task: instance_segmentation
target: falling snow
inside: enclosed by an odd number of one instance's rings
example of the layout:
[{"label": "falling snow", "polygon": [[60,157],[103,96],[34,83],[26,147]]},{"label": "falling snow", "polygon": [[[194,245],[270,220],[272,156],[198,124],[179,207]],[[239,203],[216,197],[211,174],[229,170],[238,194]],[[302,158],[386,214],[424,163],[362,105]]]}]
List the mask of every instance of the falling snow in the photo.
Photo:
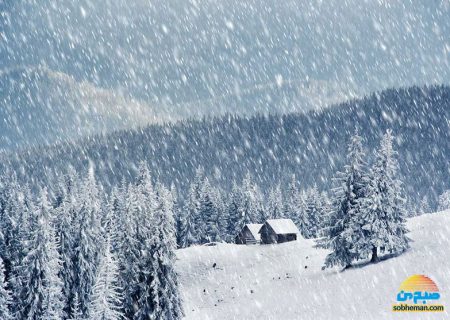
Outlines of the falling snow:
[{"label": "falling snow", "polygon": [[[29,1],[0,0],[0,319],[180,319],[298,319],[395,318],[391,310],[401,281],[418,272],[434,279],[441,290],[443,304],[450,309],[449,247],[450,165],[450,0],[369,1],[353,0],[174,0],[156,1],[134,0],[51,0]],[[265,227],[252,241],[299,240],[267,245],[236,245],[247,225],[260,226],[270,219],[285,219],[299,231],[288,236]]]}]

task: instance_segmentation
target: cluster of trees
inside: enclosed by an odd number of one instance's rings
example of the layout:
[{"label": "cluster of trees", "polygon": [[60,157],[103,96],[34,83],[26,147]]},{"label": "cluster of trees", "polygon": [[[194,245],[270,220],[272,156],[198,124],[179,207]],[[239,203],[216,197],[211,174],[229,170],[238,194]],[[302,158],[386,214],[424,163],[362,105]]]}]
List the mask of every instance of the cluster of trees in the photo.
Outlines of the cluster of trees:
[{"label": "cluster of trees", "polygon": [[174,202],[171,191],[158,182],[153,182],[146,164],[141,164],[137,181],[116,189],[107,197],[103,188],[96,180],[92,169],[82,178],[73,170],[59,180],[58,187],[50,195],[46,188],[40,189],[36,197],[26,186],[18,184],[13,174],[3,178],[0,190],[0,316],[1,320],[20,319],[78,319],[180,319],[183,314],[178,288],[178,280],[174,269],[176,242],[176,232],[173,211]]},{"label": "cluster of trees", "polygon": [[448,188],[450,148],[446,148],[450,139],[448,120],[450,116],[450,86],[433,86],[386,90],[357,100],[353,100],[319,111],[278,115],[257,115],[250,117],[241,117],[229,115],[213,119],[191,120],[140,127],[135,130],[121,131],[106,135],[94,136],[74,142],[28,148],[12,152],[0,152],[0,174],[12,169],[17,171],[19,181],[31,185],[54,185],[59,176],[66,173],[69,163],[79,172],[86,172],[91,162],[95,164],[96,179],[109,191],[124,179],[129,183],[135,179],[140,161],[146,161],[153,176],[166,185],[175,184],[181,203],[188,197],[189,187],[195,176],[197,167],[201,166],[213,185],[219,186],[228,193],[232,190],[233,181],[241,182],[248,171],[254,180],[264,192],[279,183],[284,190],[294,174],[301,179],[301,187],[306,190],[316,185],[321,190],[329,190],[329,178],[345,164],[345,153],[341,151],[356,127],[363,128],[362,134],[367,148],[371,150],[377,148],[380,133],[389,128],[393,129],[401,140],[397,148],[402,165],[399,169],[399,176],[405,184],[404,191],[412,210],[416,212],[422,197],[426,196],[432,211],[436,211],[438,195]]},{"label": "cluster of trees", "polygon": [[408,248],[410,239],[406,235],[408,231],[405,224],[406,214],[401,189],[401,183],[397,176],[398,165],[396,157],[397,153],[393,148],[393,135],[389,129],[382,138],[379,148],[375,151],[374,160],[371,166],[367,165],[361,137],[356,132],[348,146],[347,161],[343,171],[338,173],[334,179],[335,185],[332,198],[332,207],[327,224],[323,231],[325,236],[318,240],[318,246],[332,251],[325,259],[325,267],[342,266],[349,267],[354,260],[365,259],[371,256],[371,262],[379,261],[378,252],[381,251],[396,254],[403,252]]},{"label": "cluster of trees", "polygon": [[240,184],[234,181],[230,193],[211,185],[209,178],[205,175],[203,170],[199,168],[193,181],[190,186],[187,198],[183,208],[179,211],[177,223],[178,246],[183,247],[215,241],[222,241],[233,242],[235,237],[245,224],[252,223],[263,223],[266,219],[283,218],[289,218],[294,221],[305,238],[315,238],[325,222],[330,202],[325,192],[321,192],[315,187],[302,191],[298,189],[295,176],[292,177],[292,181],[286,188],[282,189],[280,184],[272,187],[265,195],[254,181],[251,175],[247,173]]}]

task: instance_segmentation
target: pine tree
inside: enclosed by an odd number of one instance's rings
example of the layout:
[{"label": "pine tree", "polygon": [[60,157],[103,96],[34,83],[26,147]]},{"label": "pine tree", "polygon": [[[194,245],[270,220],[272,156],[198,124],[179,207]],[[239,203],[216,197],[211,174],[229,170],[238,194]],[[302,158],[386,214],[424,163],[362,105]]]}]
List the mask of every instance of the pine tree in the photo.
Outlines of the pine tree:
[{"label": "pine tree", "polygon": [[205,179],[203,169],[199,168],[198,167],[195,178],[189,188],[188,197],[185,210],[186,214],[184,224],[184,229],[182,232],[181,239],[182,247],[187,247],[193,244],[200,242],[200,238],[204,233],[204,224],[200,215],[200,204],[202,195],[201,191],[204,180]]},{"label": "pine tree", "polygon": [[181,210],[179,202],[178,193],[176,188],[174,184],[171,184],[170,191],[172,196],[173,202],[174,217],[176,222],[176,233],[177,247],[180,248],[182,247],[183,237],[183,232],[185,228],[186,220],[186,215],[184,210]]},{"label": "pine tree", "polygon": [[303,237],[309,237],[309,223],[307,213],[307,205],[308,193],[304,191],[297,192],[297,193],[291,195],[296,197],[290,200],[285,214],[295,223]]},{"label": "pine tree", "polygon": [[439,201],[438,208],[439,211],[442,211],[450,209],[450,190],[446,190],[446,191],[442,193],[439,197]]},{"label": "pine tree", "polygon": [[347,163],[344,168],[344,172],[339,172],[334,180],[336,186],[333,190],[332,210],[329,215],[327,226],[324,230],[324,238],[318,240],[318,246],[332,251],[326,258],[324,268],[339,265],[347,268],[358,255],[353,251],[352,234],[352,216],[358,214],[359,206],[358,201],[365,196],[365,171],[364,154],[361,137],[356,133],[352,138],[348,148]]},{"label": "pine tree", "polygon": [[[14,236],[9,243],[11,261],[11,272],[8,284],[14,301],[19,301],[22,290],[25,283],[23,283],[23,278],[20,272],[23,260],[27,252],[27,248],[26,244],[30,237],[30,223],[36,209],[30,189],[26,186],[17,191],[17,196],[13,202],[11,209],[15,212],[16,222],[11,231]],[[11,309],[14,314],[18,312],[18,303]]]},{"label": "pine tree", "polygon": [[95,283],[92,290],[92,294],[89,311],[89,318],[93,320],[118,320],[123,318],[122,309],[122,303],[123,299],[119,282],[119,268],[116,260],[111,250],[111,241],[108,237],[106,244],[104,255],[101,258]]},{"label": "pine tree", "polygon": [[429,204],[428,197],[425,195],[422,199],[420,203],[419,210],[418,212],[421,214],[431,213],[431,208]]},{"label": "pine tree", "polygon": [[21,252],[21,248],[16,246],[21,244],[16,242],[16,238],[18,229],[17,229],[20,211],[18,211],[19,202],[18,198],[20,191],[15,174],[8,172],[0,181],[0,257],[3,261],[5,270],[5,277],[6,281],[10,286],[13,275],[14,266],[18,264],[18,258],[17,254]]},{"label": "pine tree", "polygon": [[283,202],[281,188],[280,184],[277,184],[276,186],[269,191],[268,202],[266,208],[267,206],[268,217],[271,219],[275,219],[282,218],[284,217]]},{"label": "pine tree", "polygon": [[[119,205],[117,209],[119,211],[116,215],[118,223],[117,230],[117,242],[118,260],[120,275],[120,285],[123,290],[123,307],[126,318],[133,319],[138,306],[137,302],[141,291],[140,285],[141,281],[140,278],[143,271],[140,267],[141,252],[147,254],[143,257],[147,258],[148,250],[143,250],[143,244],[138,239],[140,230],[139,225],[140,224],[139,205],[137,198],[137,188],[133,185],[129,185],[127,189],[122,191],[124,196],[123,206],[121,205],[122,201],[119,201]],[[144,226],[146,231],[149,228],[148,223],[146,218]]]},{"label": "pine tree", "polygon": [[154,236],[152,240],[152,255],[153,259],[152,270],[152,278],[151,287],[153,299],[153,308],[150,319],[179,319],[183,317],[183,313],[181,301],[178,289],[178,284],[177,275],[174,268],[175,262],[175,250],[176,246],[175,239],[175,232],[171,197],[169,191],[161,185],[158,185],[157,191],[158,197],[158,207],[155,212],[155,229]]},{"label": "pine tree", "polygon": [[241,199],[241,192],[238,186],[234,180],[227,206],[227,242],[233,242],[235,237],[239,233],[243,226],[243,217]]},{"label": "pine tree", "polygon": [[406,213],[404,209],[404,200],[401,196],[401,183],[397,176],[398,164],[396,158],[396,153],[393,149],[393,137],[392,133],[389,129],[382,139],[379,150],[375,154],[375,160],[370,175],[365,197],[358,200],[360,204],[360,210],[353,218],[354,230],[358,230],[358,232],[353,232],[352,236],[354,243],[354,252],[361,258],[365,258],[372,254],[372,262],[378,261],[378,249],[382,249],[392,253],[400,253],[406,250],[409,246],[409,238],[405,235],[408,231],[405,224]]},{"label": "pine tree", "polygon": [[20,305],[19,312],[16,317],[23,319],[61,319],[63,316],[63,302],[62,283],[58,276],[61,265],[57,248],[57,242],[54,231],[51,226],[50,209],[46,189],[41,190],[37,211],[32,218],[30,229],[29,239],[27,242],[26,255],[19,270],[23,278],[23,283],[22,292],[20,296]]},{"label": "pine tree", "polygon": [[121,282],[124,292],[124,311],[127,318],[147,320],[152,313],[154,302],[151,290],[151,284],[153,280],[151,271],[151,267],[154,262],[152,255],[152,240],[155,235],[155,221],[154,217],[155,211],[158,205],[151,178],[148,168],[145,164],[141,164],[136,184],[129,189],[129,196],[127,202],[127,231],[128,235],[125,239],[125,244],[122,249],[119,257],[122,282]]},{"label": "pine tree", "polygon": [[252,180],[250,173],[247,173],[242,183],[242,196],[241,200],[243,217],[243,224],[256,223],[263,223],[268,217],[263,207],[262,195],[258,187]]},{"label": "pine tree", "polygon": [[204,243],[216,241],[221,241],[221,236],[219,222],[219,214],[220,216],[219,208],[216,202],[217,201],[216,196],[209,182],[208,178],[205,178],[201,191],[200,205],[199,212],[203,226],[202,228],[203,232],[201,236],[201,243]]},{"label": "pine tree", "polygon": [[61,266],[59,276],[63,284],[64,308],[65,313],[69,313],[71,309],[73,297],[72,290],[74,283],[74,268],[73,264],[74,254],[74,250],[75,232],[73,220],[77,209],[76,199],[78,198],[78,176],[72,167],[69,171],[69,174],[65,175],[59,183],[59,189],[55,204],[55,210],[56,214],[55,219],[55,229],[56,235],[59,241],[58,251],[61,259]]},{"label": "pine tree", "polygon": [[13,318],[10,308],[12,304],[13,300],[12,299],[12,295],[8,288],[8,284],[6,283],[4,274],[5,272],[3,262],[3,261],[0,257],[0,319],[5,320],[12,320]]},{"label": "pine tree", "polygon": [[100,223],[100,203],[98,186],[95,180],[93,170],[91,169],[81,185],[77,203],[78,209],[74,220],[77,230],[74,241],[73,275],[74,275],[72,294],[77,294],[79,299],[81,312],[83,317],[87,317],[92,287],[94,285],[98,262],[100,246],[100,236],[101,232]]}]

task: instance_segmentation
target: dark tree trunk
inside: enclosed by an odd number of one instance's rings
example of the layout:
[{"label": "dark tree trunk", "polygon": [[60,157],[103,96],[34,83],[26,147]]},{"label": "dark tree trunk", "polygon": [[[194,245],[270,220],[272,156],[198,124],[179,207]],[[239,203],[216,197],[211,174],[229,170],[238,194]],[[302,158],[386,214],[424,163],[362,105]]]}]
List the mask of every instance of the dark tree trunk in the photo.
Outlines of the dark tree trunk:
[{"label": "dark tree trunk", "polygon": [[372,255],[371,262],[374,263],[378,262],[379,260],[377,252],[377,247],[374,246],[372,249]]}]

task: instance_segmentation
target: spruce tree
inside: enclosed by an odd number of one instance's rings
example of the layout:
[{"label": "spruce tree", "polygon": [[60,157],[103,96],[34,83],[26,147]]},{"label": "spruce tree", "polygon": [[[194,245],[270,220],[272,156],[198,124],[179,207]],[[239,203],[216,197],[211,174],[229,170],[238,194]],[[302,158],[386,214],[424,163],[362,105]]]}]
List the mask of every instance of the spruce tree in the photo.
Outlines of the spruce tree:
[{"label": "spruce tree", "polygon": [[74,254],[75,228],[74,218],[77,210],[78,186],[79,181],[76,172],[72,169],[70,169],[69,174],[65,175],[59,183],[59,190],[56,198],[55,207],[55,229],[56,235],[59,241],[58,251],[60,256],[62,267],[61,265],[59,276],[63,284],[63,295],[65,300],[64,305],[64,311],[68,314],[72,308],[73,298],[72,290],[74,282],[74,268],[73,264]]},{"label": "spruce tree", "polygon": [[227,242],[233,242],[237,234],[239,233],[243,226],[243,217],[241,199],[241,192],[238,186],[234,180],[233,183],[230,196],[229,197],[227,207]]},{"label": "spruce tree", "polygon": [[118,320],[123,319],[122,306],[122,290],[119,283],[119,268],[116,260],[111,250],[111,241],[109,237],[106,242],[105,251],[102,257],[101,257],[95,282],[92,290],[92,294],[89,311],[89,318],[93,320]]},{"label": "spruce tree", "polygon": [[201,243],[204,243],[216,241],[221,241],[220,232],[218,223],[219,217],[219,209],[215,201],[216,200],[211,186],[207,177],[206,179],[205,177],[201,191],[200,205],[199,212],[203,226],[202,228],[203,232],[201,236]]},{"label": "spruce tree", "polygon": [[154,307],[154,301],[151,289],[151,284],[153,280],[151,267],[154,262],[152,255],[152,240],[154,236],[155,225],[154,214],[158,205],[151,178],[148,168],[145,164],[141,164],[136,184],[129,189],[131,198],[127,200],[128,204],[128,230],[129,236],[125,237],[127,246],[122,246],[126,250],[121,253],[120,264],[122,283],[124,294],[124,309],[126,317],[134,319],[148,319],[151,314]]},{"label": "spruce tree", "polygon": [[3,262],[3,261],[0,257],[0,319],[5,320],[12,320],[13,318],[10,308],[12,305],[13,300],[12,299],[12,295],[9,289],[8,290],[8,285],[5,279],[5,272]]},{"label": "spruce tree", "polygon": [[295,223],[303,237],[308,238],[309,236],[309,223],[307,213],[307,207],[308,193],[304,191],[301,191],[296,193],[294,198],[289,201],[287,213],[289,218]]},{"label": "spruce tree", "polygon": [[438,210],[441,211],[442,211],[450,209],[450,190],[445,190],[439,197],[438,206]]},{"label": "spruce tree", "polygon": [[324,230],[324,238],[318,240],[318,246],[332,251],[325,259],[324,267],[331,267],[339,265],[345,268],[349,267],[354,259],[358,258],[358,254],[354,252],[354,246],[352,242],[352,215],[358,215],[359,205],[358,200],[365,197],[365,170],[364,153],[362,145],[362,139],[356,132],[350,142],[347,155],[347,163],[344,168],[344,171],[338,173],[334,180],[335,186],[333,190],[332,209],[328,218],[327,226]]},{"label": "spruce tree", "polygon": [[21,245],[16,241],[18,229],[17,229],[20,212],[18,206],[20,189],[17,180],[16,175],[9,172],[0,179],[0,257],[3,261],[5,270],[5,277],[6,281],[10,286],[13,275],[14,266],[18,264],[19,257],[17,255],[21,252],[21,248],[16,245]]},{"label": "spruce tree", "polygon": [[357,254],[359,258],[364,258],[372,255],[371,262],[379,261],[378,254],[379,249],[385,250],[391,253],[400,253],[406,250],[409,246],[409,238],[405,235],[408,231],[405,224],[406,213],[404,209],[404,199],[401,195],[401,183],[397,176],[398,164],[396,158],[396,152],[393,148],[393,137],[392,133],[389,129],[381,140],[380,147],[375,154],[375,161],[372,167],[365,197],[358,199],[360,206],[359,212],[352,217],[354,227],[353,228],[352,237],[354,244],[353,251]]},{"label": "spruce tree", "polygon": [[199,212],[202,195],[202,186],[205,179],[203,169],[198,168],[194,179],[189,188],[188,194],[188,198],[186,204],[185,210],[186,214],[184,224],[184,229],[181,236],[182,247],[187,247],[193,244],[200,243],[201,237],[204,233],[204,224],[201,216]]},{"label": "spruce tree", "polygon": [[170,192],[162,185],[158,185],[157,189],[158,199],[158,206],[155,212],[155,227],[152,242],[152,255],[153,259],[152,270],[152,278],[151,287],[153,299],[153,308],[150,319],[166,319],[171,320],[180,319],[184,316],[179,292],[177,275],[174,268],[176,258],[175,253],[176,246],[175,239],[175,230]]},{"label": "spruce tree", "polygon": [[[139,204],[137,198],[137,188],[133,185],[129,185],[122,196],[124,197],[123,207],[120,200],[116,215],[118,223],[117,230],[117,242],[118,260],[120,276],[120,285],[123,290],[123,307],[126,318],[133,319],[136,311],[139,306],[137,302],[141,293],[141,282],[140,278],[144,270],[141,269],[141,252],[147,254],[143,257],[147,259],[148,250],[143,250],[143,243],[139,242],[138,237],[140,231],[139,224],[142,222],[148,231],[148,220],[140,221],[139,208]],[[148,216],[152,212],[147,212]]]},{"label": "spruce tree", "polygon": [[62,283],[58,276],[61,267],[61,263],[57,248],[57,241],[54,230],[51,228],[50,207],[48,201],[46,189],[43,189],[40,194],[39,203],[36,205],[37,209],[35,213],[31,218],[30,232],[26,250],[27,253],[22,262],[22,264],[18,270],[23,278],[23,285],[19,302],[21,304],[15,317],[23,319],[61,319],[63,316],[63,302]]},{"label": "spruce tree", "polygon": [[99,191],[92,168],[82,183],[78,197],[76,200],[78,208],[74,222],[77,227],[77,231],[75,235],[74,246],[73,273],[74,277],[73,281],[72,294],[77,294],[80,304],[80,310],[83,316],[87,318],[92,287],[94,284],[97,270],[100,246],[100,209]]},{"label": "spruce tree", "polygon": [[268,217],[263,207],[262,195],[258,187],[252,180],[250,173],[247,173],[243,180],[242,185],[242,196],[241,200],[243,217],[243,224],[258,223],[263,223]]},{"label": "spruce tree", "polygon": [[266,208],[267,208],[268,216],[271,219],[275,219],[282,218],[284,217],[283,202],[280,184],[277,184],[276,186],[269,191],[268,202]]}]

